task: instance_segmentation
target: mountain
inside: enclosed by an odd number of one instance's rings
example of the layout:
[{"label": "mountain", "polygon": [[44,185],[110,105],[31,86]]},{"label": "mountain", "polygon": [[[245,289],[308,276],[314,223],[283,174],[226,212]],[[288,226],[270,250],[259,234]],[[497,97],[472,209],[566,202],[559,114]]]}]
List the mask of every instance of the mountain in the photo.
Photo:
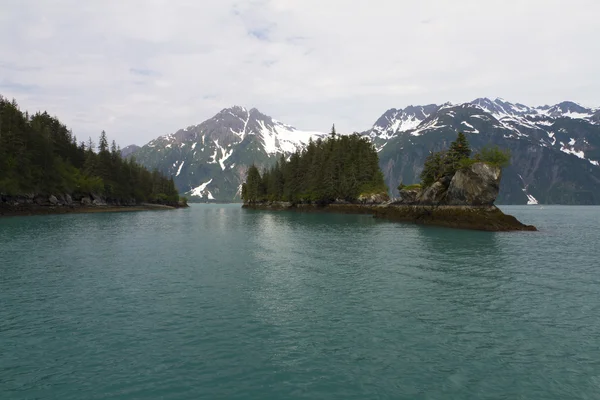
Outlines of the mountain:
[{"label": "mountain", "polygon": [[[464,132],[475,151],[487,145],[496,145],[512,151],[512,163],[505,171],[497,203],[502,204],[552,203],[571,204],[600,204],[600,109],[587,108],[572,102],[565,101],[556,105],[533,107],[500,99],[478,98],[469,103],[414,106],[390,109],[377,119],[370,129],[360,134],[372,141],[378,152],[382,170],[393,195],[397,194],[396,188],[401,181],[407,184],[417,182],[425,159],[430,152],[446,148],[456,137],[458,130]],[[201,200],[239,201],[240,189],[248,167],[253,163],[262,168],[269,166],[281,155],[287,156],[306,145],[310,139],[325,137],[325,133],[305,132],[284,124],[256,110],[236,106],[222,110],[209,120],[156,139],[134,152],[137,161],[150,168],[157,168],[166,174],[172,175],[179,190]]]},{"label": "mountain", "polygon": [[241,185],[245,178],[248,167],[254,163],[261,168],[270,166],[281,155],[288,156],[296,150],[305,146],[311,138],[316,139],[325,135],[321,133],[300,131],[293,127],[277,121],[255,109],[234,106],[222,110],[213,117],[201,123],[155,139],[133,153],[137,161],[151,168],[155,167],[173,177],[178,188],[192,198],[205,200],[236,201],[240,199]]},{"label": "mountain", "polygon": [[121,156],[125,158],[131,155],[141,149],[141,147],[136,145],[130,145],[122,149],[121,150]]},{"label": "mountain", "polygon": [[[488,145],[495,145],[510,149],[512,154],[511,165],[505,169],[500,192],[497,202],[501,204],[551,203],[572,204],[600,204],[600,125],[596,119],[599,110],[586,108],[571,102],[564,102],[553,106],[531,107],[499,99],[493,100],[481,98],[468,103],[454,105],[449,103],[440,106],[427,116],[423,115],[408,129],[384,129],[377,121],[372,128],[363,134],[373,139],[379,151],[380,163],[393,194],[397,193],[394,189],[401,181],[407,184],[419,181],[420,168],[429,152],[446,148],[459,131],[466,133],[471,146],[476,150]],[[385,121],[388,127],[402,126],[399,121]],[[405,111],[401,110],[396,114],[403,115]]]}]

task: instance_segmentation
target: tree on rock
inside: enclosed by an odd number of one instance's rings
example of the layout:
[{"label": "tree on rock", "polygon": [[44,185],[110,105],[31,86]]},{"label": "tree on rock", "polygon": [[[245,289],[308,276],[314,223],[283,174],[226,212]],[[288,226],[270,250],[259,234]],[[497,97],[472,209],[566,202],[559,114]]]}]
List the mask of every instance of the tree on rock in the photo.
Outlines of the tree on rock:
[{"label": "tree on rock", "polygon": [[[457,166],[461,159],[470,158],[471,153],[471,149],[469,144],[463,132],[459,132],[456,140],[451,143],[450,148],[447,154],[448,160],[453,166]],[[456,172],[455,168],[452,172]]]}]

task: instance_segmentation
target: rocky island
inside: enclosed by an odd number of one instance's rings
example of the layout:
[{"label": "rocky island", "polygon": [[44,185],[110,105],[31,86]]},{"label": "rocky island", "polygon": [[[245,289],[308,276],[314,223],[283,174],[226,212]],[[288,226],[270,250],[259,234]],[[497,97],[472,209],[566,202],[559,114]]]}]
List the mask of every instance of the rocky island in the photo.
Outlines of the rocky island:
[{"label": "rocky island", "polygon": [[537,231],[534,226],[522,224],[514,217],[503,213],[494,203],[499,191],[503,167],[510,161],[510,155],[498,149],[486,148],[471,158],[471,150],[464,134],[460,133],[448,150],[430,154],[421,173],[421,183],[407,186],[399,184],[400,199],[390,199],[380,171],[377,166],[377,153],[370,143],[356,136],[336,137],[334,131],[329,139],[310,144],[307,150],[293,155],[289,161],[282,159],[270,170],[264,170],[262,176],[255,166],[249,169],[247,180],[242,189],[245,209],[313,211],[370,214],[377,218],[428,225],[489,231]]}]

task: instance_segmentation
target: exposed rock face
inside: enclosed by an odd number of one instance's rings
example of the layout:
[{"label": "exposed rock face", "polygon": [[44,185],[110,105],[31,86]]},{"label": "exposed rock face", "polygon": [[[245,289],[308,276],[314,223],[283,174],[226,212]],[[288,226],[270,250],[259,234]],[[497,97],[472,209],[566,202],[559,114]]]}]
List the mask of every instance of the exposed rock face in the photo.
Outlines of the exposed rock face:
[{"label": "exposed rock face", "polygon": [[420,190],[414,189],[403,189],[399,191],[400,197],[400,198],[399,202],[405,204],[413,204],[417,203],[417,198],[420,193]]},{"label": "exposed rock face", "polygon": [[389,195],[386,193],[378,193],[376,194],[362,195],[357,199],[358,203],[363,204],[380,204],[389,200]]},{"label": "exposed rock face", "polygon": [[417,196],[418,204],[427,204],[425,205],[434,204],[441,204],[443,201],[446,194],[447,188],[442,182],[439,181],[426,188]]},{"label": "exposed rock face", "polygon": [[53,205],[58,205],[59,203],[59,202],[56,196],[52,195],[50,195],[48,201]]},{"label": "exposed rock face", "polygon": [[501,169],[482,162],[474,164],[467,168],[459,170],[452,176],[446,176],[441,178],[436,182],[430,186],[422,190],[404,190],[400,191],[400,200],[394,204],[415,205],[431,205],[435,206],[442,205],[467,206],[488,206],[493,204],[499,192],[501,176]]},{"label": "exposed rock face", "polygon": [[500,189],[501,169],[497,167],[484,163],[474,163],[471,167],[457,171],[450,183],[446,196],[446,204],[451,205],[492,205],[497,197]]}]

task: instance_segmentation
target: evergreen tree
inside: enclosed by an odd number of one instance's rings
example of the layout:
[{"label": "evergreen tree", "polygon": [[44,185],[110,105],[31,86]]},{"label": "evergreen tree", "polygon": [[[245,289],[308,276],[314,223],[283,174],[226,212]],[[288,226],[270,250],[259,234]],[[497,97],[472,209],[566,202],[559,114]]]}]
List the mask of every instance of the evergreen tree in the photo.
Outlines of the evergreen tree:
[{"label": "evergreen tree", "polygon": [[114,141],[109,152],[108,141],[104,130],[100,137],[98,153],[94,152],[94,143],[90,137],[86,147],[85,142],[78,143],[71,131],[56,118],[45,112],[32,115],[20,111],[15,100],[9,101],[0,96],[0,194],[19,195],[32,193],[42,195],[67,193],[73,195],[91,193],[108,196],[114,199],[175,203],[180,199],[172,181],[159,174],[154,175],[133,161],[123,160]]},{"label": "evergreen tree", "polygon": [[379,170],[377,153],[371,143],[357,134],[347,136],[332,135],[325,140],[310,141],[306,148],[293,154],[287,162],[283,156],[271,169],[263,171],[262,177],[255,165],[249,168],[246,181],[242,188],[242,197],[245,202],[252,202],[264,200],[277,201],[328,203],[340,199],[351,201],[356,199],[362,194],[387,192],[382,172]]},{"label": "evergreen tree", "polygon": [[471,154],[470,146],[463,132],[459,132],[456,140],[452,142],[448,151],[447,156],[448,161],[451,166],[453,170],[452,173],[456,171],[458,164],[462,159],[469,158]]}]

